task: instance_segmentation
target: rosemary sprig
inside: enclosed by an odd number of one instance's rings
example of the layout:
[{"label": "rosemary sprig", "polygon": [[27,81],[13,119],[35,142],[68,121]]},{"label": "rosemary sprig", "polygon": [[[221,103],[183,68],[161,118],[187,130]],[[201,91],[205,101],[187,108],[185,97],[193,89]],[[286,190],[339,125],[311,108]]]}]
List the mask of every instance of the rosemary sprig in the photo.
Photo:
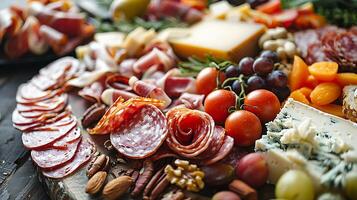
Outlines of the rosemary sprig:
[{"label": "rosemary sprig", "polygon": [[207,56],[206,58],[202,59],[200,59],[196,57],[189,57],[187,61],[183,61],[178,64],[179,68],[182,74],[186,75],[187,76],[197,76],[198,73],[203,69],[207,67],[214,67],[218,70],[220,71],[224,71],[227,67],[233,64],[232,62],[226,60],[215,58],[211,56]]}]

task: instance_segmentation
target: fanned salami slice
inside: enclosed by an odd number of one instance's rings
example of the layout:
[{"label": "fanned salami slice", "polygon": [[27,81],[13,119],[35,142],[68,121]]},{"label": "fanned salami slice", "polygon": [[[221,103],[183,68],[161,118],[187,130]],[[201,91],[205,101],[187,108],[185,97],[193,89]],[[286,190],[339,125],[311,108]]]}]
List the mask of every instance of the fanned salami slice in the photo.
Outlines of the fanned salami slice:
[{"label": "fanned salami slice", "polygon": [[71,130],[76,127],[77,123],[76,119],[71,121],[73,122],[65,121],[67,118],[53,124],[38,128],[36,130],[22,134],[22,141],[25,147],[29,148],[30,149],[41,149],[45,147],[49,146],[59,139],[63,137]]},{"label": "fanned salami slice", "polygon": [[210,158],[207,159],[200,162],[203,165],[208,165],[213,164],[221,160],[227,156],[232,150],[234,145],[234,139],[231,137],[226,135],[224,141],[223,145],[221,147],[217,153]]},{"label": "fanned salami slice", "polygon": [[176,107],[167,112],[166,116],[168,120],[168,137],[166,141],[169,148],[178,154],[184,157],[189,158],[195,158],[206,150],[210,145],[213,139],[212,135],[213,135],[215,125],[213,120],[211,116],[204,112],[196,110],[192,110],[184,107]]},{"label": "fanned salami slice", "polygon": [[27,112],[40,111],[47,112],[52,111],[54,112],[59,110],[63,110],[67,104],[68,96],[65,94],[61,94],[63,95],[58,96],[42,101],[37,102],[29,105],[19,103],[18,105],[17,103],[17,110],[20,112]]},{"label": "fanned salami slice", "polygon": [[71,112],[67,110],[59,114],[53,113],[44,114],[37,118],[26,118],[21,115],[17,110],[14,110],[12,117],[13,125],[16,128],[22,131],[27,132],[32,130],[40,126],[53,123],[71,115]]},{"label": "fanned salami slice", "polygon": [[68,144],[68,148],[64,150],[55,149],[49,148],[51,149],[41,150],[32,150],[31,153],[32,160],[41,168],[44,169],[51,169],[56,168],[61,166],[72,159],[75,155],[75,153],[80,143],[80,139],[78,139],[74,142]]},{"label": "fanned salami slice", "polygon": [[81,129],[79,128],[75,128],[77,129],[72,129],[66,136],[55,142],[52,146],[53,148],[60,149],[64,149],[71,148],[70,144],[74,142],[80,138],[81,134]]},{"label": "fanned salami slice", "polygon": [[35,103],[36,102],[45,100],[51,98],[57,94],[59,92],[57,91],[49,91],[51,90],[46,91],[42,91],[33,85],[33,84],[28,83],[20,85],[18,91],[17,90],[16,100],[18,103],[27,104]]},{"label": "fanned salami slice", "polygon": [[75,74],[79,71],[80,67],[80,62],[76,59],[72,57],[63,57],[51,63],[44,68],[40,70],[40,74],[46,76],[47,76],[54,80],[67,80],[75,76]]},{"label": "fanned salami slice", "polygon": [[45,76],[40,74],[35,76],[30,80],[30,83],[37,87],[39,89],[43,91],[48,90],[57,89],[60,85],[60,83],[58,83],[58,80],[52,79],[47,76]]},{"label": "fanned salami slice", "polygon": [[127,157],[135,159],[140,159],[148,157],[156,152],[159,148],[166,138],[167,134],[167,124],[166,119],[162,112],[156,107],[151,105],[141,105],[132,116],[131,118],[126,118],[127,120],[123,122],[120,128],[117,132],[110,135],[110,139],[112,144],[119,152]]},{"label": "fanned salami slice", "polygon": [[48,171],[42,171],[43,175],[47,177],[56,179],[63,178],[69,175],[89,161],[91,157],[95,150],[95,148],[93,144],[87,140],[83,140],[80,144],[74,157],[71,161],[60,167],[54,170]]}]

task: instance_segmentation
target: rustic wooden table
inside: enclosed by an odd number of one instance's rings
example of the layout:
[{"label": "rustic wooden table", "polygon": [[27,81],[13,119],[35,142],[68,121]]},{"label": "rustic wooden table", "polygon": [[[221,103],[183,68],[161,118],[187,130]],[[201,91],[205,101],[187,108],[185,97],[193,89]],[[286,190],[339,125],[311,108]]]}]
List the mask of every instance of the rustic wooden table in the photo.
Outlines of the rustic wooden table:
[{"label": "rustic wooden table", "polygon": [[22,143],[20,132],[12,127],[11,115],[16,105],[15,96],[18,85],[30,79],[33,75],[37,74],[40,67],[44,66],[44,64],[38,64],[35,66],[31,65],[25,66],[20,66],[8,67],[5,69],[0,67],[0,200],[7,200],[11,199],[22,200],[28,199],[29,200],[45,200],[49,199],[46,193],[36,175],[34,167],[30,158],[29,150],[26,150]]}]

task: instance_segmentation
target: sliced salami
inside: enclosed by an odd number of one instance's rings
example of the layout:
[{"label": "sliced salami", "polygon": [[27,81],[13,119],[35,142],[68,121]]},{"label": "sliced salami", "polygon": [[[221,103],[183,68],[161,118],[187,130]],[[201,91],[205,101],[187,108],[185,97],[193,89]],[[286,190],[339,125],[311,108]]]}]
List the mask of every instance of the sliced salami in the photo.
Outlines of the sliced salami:
[{"label": "sliced salami", "polygon": [[81,134],[81,129],[79,128],[75,128],[77,129],[72,129],[66,136],[60,139],[53,144],[52,147],[58,149],[66,149],[71,147],[70,144],[74,142],[80,138]]},{"label": "sliced salami", "polygon": [[30,132],[24,133],[22,135],[22,141],[25,147],[29,148],[30,149],[42,149],[49,146],[59,139],[63,137],[70,131],[75,128],[77,124],[76,120],[69,121],[69,119],[65,118],[61,120],[52,124],[37,128],[37,129]]},{"label": "sliced salami", "polygon": [[62,94],[62,95],[51,98],[43,101],[39,101],[32,104],[20,104],[22,103],[17,104],[17,110],[20,112],[31,112],[35,111],[52,112],[60,111],[64,109],[66,107],[67,103],[68,97],[66,94]]},{"label": "sliced salami", "polygon": [[205,165],[210,165],[215,163],[221,160],[227,156],[232,150],[234,145],[234,139],[231,137],[226,135],[224,139],[224,143],[223,144],[217,153],[211,157],[207,159],[200,162],[200,164]]},{"label": "sliced salami", "polygon": [[27,132],[33,130],[38,127],[41,126],[48,124],[50,124],[58,121],[66,117],[68,117],[72,114],[68,111],[66,111],[62,113],[58,114],[51,113],[42,115],[38,118],[25,118],[15,110],[13,113],[13,119],[17,120],[18,123],[15,123],[15,121],[12,122],[14,122],[13,126],[18,129],[24,132]]},{"label": "sliced salami", "polygon": [[20,85],[16,95],[16,100],[18,103],[27,104],[35,103],[36,102],[45,100],[51,98],[60,92],[55,90],[51,91],[50,90],[46,91],[43,91],[34,86],[34,85],[30,83],[26,83],[21,85]]},{"label": "sliced salami", "polygon": [[112,144],[119,152],[127,157],[135,159],[140,159],[148,157],[155,153],[159,148],[166,138],[167,134],[167,124],[166,119],[162,112],[156,107],[152,105],[141,105],[134,114],[133,113],[131,118],[126,118],[127,120],[123,122],[120,128],[117,132],[110,135],[110,139]]},{"label": "sliced salami", "polygon": [[63,178],[71,174],[80,167],[89,161],[91,157],[95,150],[95,148],[93,144],[87,140],[83,140],[79,145],[74,157],[73,160],[58,168],[50,171],[42,171],[43,175],[47,177],[56,179]]},{"label": "sliced salami", "polygon": [[204,112],[196,110],[192,110],[184,107],[176,107],[167,112],[166,116],[168,120],[168,131],[169,133],[166,142],[169,148],[178,154],[184,157],[189,158],[195,158],[206,150],[210,145],[213,139],[213,134],[215,125],[213,120],[211,116]]},{"label": "sliced salami", "polygon": [[49,77],[54,80],[68,80],[71,78],[73,78],[80,69],[81,68],[80,64],[78,60],[72,57],[64,57],[62,58],[57,60],[51,63],[44,68],[39,71],[41,75]]},{"label": "sliced salami", "polygon": [[75,155],[75,153],[77,150],[78,146],[80,142],[80,138],[75,141],[76,142],[68,143],[68,148],[64,150],[50,148],[45,150],[32,150],[31,153],[32,160],[41,168],[44,169],[53,169],[61,166],[72,159]]},{"label": "sliced salami", "polygon": [[39,89],[43,91],[53,89],[57,89],[61,84],[58,80],[52,79],[47,76],[45,76],[40,74],[35,76],[30,80],[30,83],[37,87]]}]

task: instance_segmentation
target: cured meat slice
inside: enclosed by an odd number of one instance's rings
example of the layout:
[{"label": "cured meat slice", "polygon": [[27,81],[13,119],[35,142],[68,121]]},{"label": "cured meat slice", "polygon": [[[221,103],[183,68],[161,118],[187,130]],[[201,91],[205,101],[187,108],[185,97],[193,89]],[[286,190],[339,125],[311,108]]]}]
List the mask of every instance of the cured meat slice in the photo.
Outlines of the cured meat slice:
[{"label": "cured meat slice", "polygon": [[85,99],[90,102],[95,103],[101,103],[101,96],[104,90],[105,89],[103,84],[101,82],[97,81],[98,82],[95,82],[90,85],[85,87],[78,92],[79,96],[83,97]]},{"label": "cured meat slice", "polygon": [[29,82],[38,88],[43,91],[51,89],[55,89],[59,87],[61,85],[58,82],[58,80],[52,79],[51,80],[48,76],[40,75],[41,74],[34,76]]},{"label": "cured meat slice", "polygon": [[36,102],[46,100],[51,98],[60,92],[55,90],[53,91],[42,91],[30,83],[27,83],[25,84],[20,85],[18,91],[17,90],[16,100],[18,103],[27,104],[35,103]]},{"label": "cured meat slice", "polygon": [[223,145],[221,147],[217,153],[210,158],[207,159],[200,162],[202,165],[208,165],[213,164],[221,160],[227,156],[232,150],[234,145],[234,139],[231,137],[226,135],[224,141]]},{"label": "cured meat slice", "polygon": [[60,139],[53,144],[52,147],[58,149],[66,149],[71,148],[71,146],[70,144],[76,141],[80,138],[81,134],[81,129],[79,128],[75,128],[77,129],[72,129],[66,136]]},{"label": "cured meat slice", "polygon": [[63,110],[65,107],[67,103],[68,98],[67,94],[62,94],[62,95],[51,98],[43,101],[39,101],[32,104],[20,104],[22,103],[17,104],[17,109],[20,113],[23,112],[42,111],[46,112],[47,111],[52,111]]},{"label": "cured meat slice", "polygon": [[45,150],[32,150],[31,153],[31,157],[32,159],[37,165],[38,166],[43,169],[51,169],[56,168],[62,165],[71,160],[74,156],[80,142],[80,139],[78,139],[74,142],[68,144],[68,148],[64,150],[50,148]]},{"label": "cured meat slice", "polygon": [[170,106],[172,108],[179,105],[183,105],[187,108],[192,109],[204,111],[203,103],[204,97],[204,95],[194,94],[187,93],[183,93],[180,97],[173,102]]},{"label": "cured meat slice", "polygon": [[196,83],[194,78],[190,77],[182,77],[182,75],[179,69],[175,68],[167,72],[164,77],[157,81],[157,85],[161,88],[171,97],[179,97],[181,94],[186,92],[191,93],[196,93]]},{"label": "cured meat slice", "polygon": [[124,100],[128,100],[132,98],[136,98],[140,97],[135,94],[134,93],[123,90],[113,89],[114,88],[109,88],[105,90],[104,90],[102,94],[101,95],[101,99],[103,103],[107,105],[111,105],[120,97],[124,99]]},{"label": "cured meat slice", "polygon": [[151,105],[141,105],[131,118],[123,123],[118,131],[110,135],[110,139],[113,146],[115,148],[122,154],[127,157],[135,159],[142,159],[148,157],[156,152],[159,148],[166,138],[167,134],[167,124],[166,119],[162,112],[156,107]]},{"label": "cured meat slice", "polygon": [[40,70],[40,75],[47,76],[45,77],[50,77],[50,79],[57,80],[68,80],[72,78],[76,75],[77,72],[81,70],[80,62],[76,59],[72,57],[63,57],[63,58],[56,60]]},{"label": "cured meat slice", "polygon": [[77,123],[77,121],[72,119],[72,121],[71,122],[69,118],[65,118],[61,120],[52,124],[44,126],[44,127],[37,128],[34,130],[30,132],[24,133],[22,135],[22,141],[25,147],[29,148],[30,149],[41,149],[45,147],[49,146],[59,139],[63,137],[70,131],[76,127]]},{"label": "cured meat slice", "polygon": [[56,179],[63,178],[69,175],[89,161],[91,157],[95,150],[94,146],[91,142],[87,140],[83,140],[79,145],[74,157],[73,160],[58,168],[50,171],[42,171],[43,175],[47,177]]},{"label": "cured meat slice", "polygon": [[56,122],[62,119],[71,115],[71,112],[67,110],[59,114],[53,113],[48,113],[44,114],[37,118],[25,118],[16,110],[15,109],[12,115],[13,126],[18,129],[25,132],[30,131],[37,127],[48,124]]},{"label": "cured meat slice", "polygon": [[93,129],[88,129],[89,133],[92,134],[103,134],[114,133],[118,127],[120,127],[122,122],[129,117],[131,117],[130,115],[136,110],[138,106],[148,104],[153,105],[160,108],[163,107],[163,101],[147,98],[132,98],[125,102],[124,103],[124,98],[120,97],[113,103],[113,105],[109,107],[104,115]]},{"label": "cured meat slice", "polygon": [[223,144],[225,139],[225,131],[223,127],[219,126],[215,126],[215,128],[213,134],[213,138],[211,143],[209,147],[201,154],[197,157],[195,158],[200,159],[204,159],[213,156],[219,151]]},{"label": "cured meat slice", "polygon": [[168,137],[166,141],[169,148],[178,154],[184,157],[189,158],[194,158],[199,155],[207,149],[210,145],[213,139],[213,134],[215,125],[213,120],[211,116],[204,112],[196,110],[192,110],[182,107],[176,107],[167,112],[166,116],[168,120]]},{"label": "cured meat slice", "polygon": [[140,96],[145,97],[151,98],[163,101],[165,102],[164,106],[165,108],[170,105],[172,100],[168,97],[166,93],[160,88],[154,85],[149,84],[143,81],[139,80],[134,76],[129,79],[129,85],[133,88],[134,92]]}]

